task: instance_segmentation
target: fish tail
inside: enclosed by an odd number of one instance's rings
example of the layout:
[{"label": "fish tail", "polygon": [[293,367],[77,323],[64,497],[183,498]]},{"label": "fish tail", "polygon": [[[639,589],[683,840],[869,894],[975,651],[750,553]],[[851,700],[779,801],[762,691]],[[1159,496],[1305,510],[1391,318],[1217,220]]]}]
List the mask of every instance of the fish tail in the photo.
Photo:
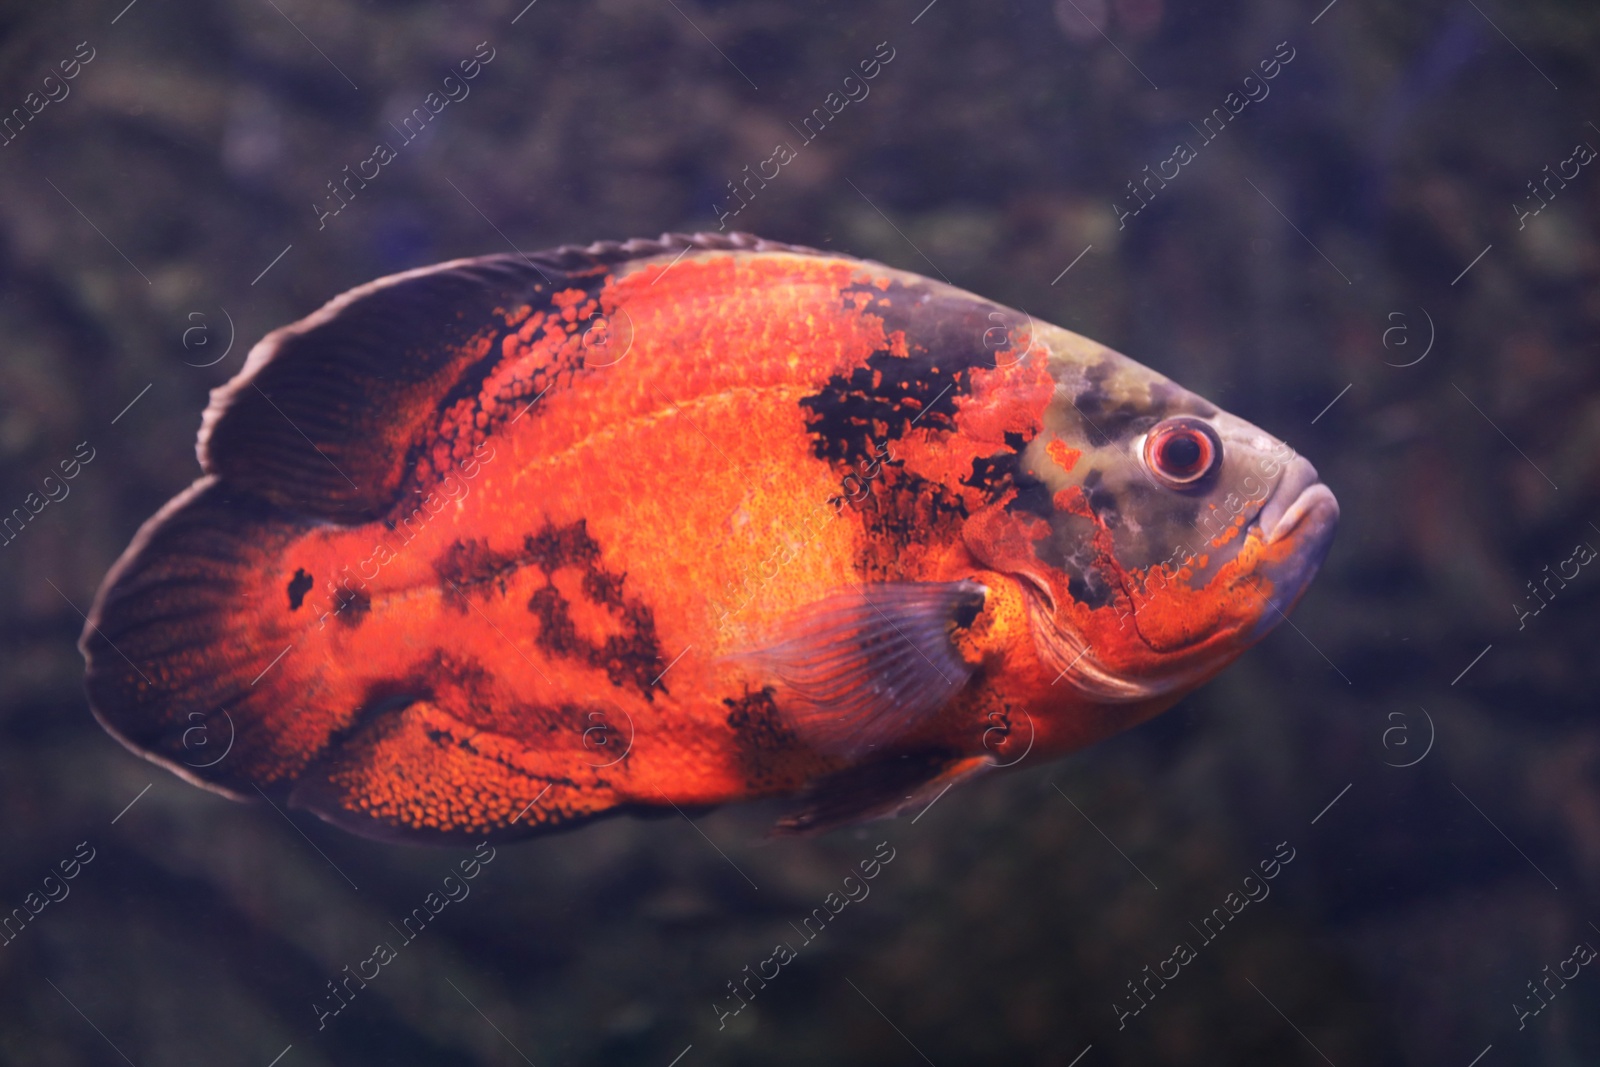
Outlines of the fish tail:
[{"label": "fish tail", "polygon": [[146,522],[100,589],[78,644],[87,664],[87,695],[96,718],[128,748],[191,781],[233,796],[255,798],[254,788],[291,777],[311,757],[313,747],[270,738],[259,726],[276,722],[297,703],[291,687],[317,689],[320,681],[305,660],[283,669],[294,650],[293,635],[262,620],[264,614],[247,610],[258,591],[243,584],[249,575],[261,573],[306,527],[247,495],[228,498],[214,477],[205,477]]},{"label": "fish tail", "polygon": [[269,800],[305,810],[352,832],[380,840],[438,844],[519,837],[621,811],[627,803],[604,784],[604,759],[583,747],[577,731],[549,751],[530,752],[514,741],[473,725],[475,694],[448,676],[383,678],[357,657],[337,654],[332,635],[369,609],[362,601],[329,601],[312,591],[310,577],[286,590],[279,582],[294,547],[316,525],[207,476],[147,522],[101,588],[78,644],[87,662],[87,692],[96,719],[129,749],[194,783],[246,802]]}]

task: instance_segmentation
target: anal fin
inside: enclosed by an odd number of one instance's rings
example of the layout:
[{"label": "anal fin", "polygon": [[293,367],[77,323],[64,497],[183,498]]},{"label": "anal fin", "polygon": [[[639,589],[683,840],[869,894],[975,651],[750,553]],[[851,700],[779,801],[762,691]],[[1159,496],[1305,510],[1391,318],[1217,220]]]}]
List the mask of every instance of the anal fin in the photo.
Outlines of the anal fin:
[{"label": "anal fin", "polygon": [[813,782],[801,796],[802,806],[779,820],[772,830],[773,836],[799,836],[817,834],[857,822],[894,817],[913,810],[926,810],[946,788],[995,766],[987,756],[959,757],[943,751],[923,751],[856,765]]}]

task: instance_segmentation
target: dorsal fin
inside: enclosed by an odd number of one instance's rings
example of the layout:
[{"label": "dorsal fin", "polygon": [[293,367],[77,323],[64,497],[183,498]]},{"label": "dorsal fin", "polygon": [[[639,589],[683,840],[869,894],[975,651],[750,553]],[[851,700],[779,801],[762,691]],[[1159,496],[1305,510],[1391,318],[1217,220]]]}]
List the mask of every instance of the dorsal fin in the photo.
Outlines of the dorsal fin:
[{"label": "dorsal fin", "polygon": [[266,335],[252,350],[241,373],[213,392],[197,445],[201,466],[233,489],[247,491],[297,515],[344,523],[368,521],[384,513],[396,498],[420,437],[435,426],[442,408],[476,387],[500,354],[486,339],[506,327],[493,313],[522,304],[544,307],[552,293],[573,287],[594,288],[615,265],[694,249],[706,251],[784,251],[802,254],[827,254],[740,234],[665,234],[659,239],[566,246],[530,255],[507,254],[452,261],[381,278],[346,292],[303,319]]}]

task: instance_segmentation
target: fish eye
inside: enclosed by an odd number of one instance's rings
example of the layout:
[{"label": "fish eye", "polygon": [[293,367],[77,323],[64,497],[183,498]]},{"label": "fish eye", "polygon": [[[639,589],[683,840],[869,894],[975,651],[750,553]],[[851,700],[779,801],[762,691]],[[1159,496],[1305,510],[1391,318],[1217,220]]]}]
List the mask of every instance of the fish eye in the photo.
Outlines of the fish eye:
[{"label": "fish eye", "polygon": [[1221,440],[1205,421],[1188,417],[1175,417],[1158,424],[1145,437],[1143,456],[1146,467],[1162,484],[1175,489],[1192,486],[1221,464],[1222,455]]}]

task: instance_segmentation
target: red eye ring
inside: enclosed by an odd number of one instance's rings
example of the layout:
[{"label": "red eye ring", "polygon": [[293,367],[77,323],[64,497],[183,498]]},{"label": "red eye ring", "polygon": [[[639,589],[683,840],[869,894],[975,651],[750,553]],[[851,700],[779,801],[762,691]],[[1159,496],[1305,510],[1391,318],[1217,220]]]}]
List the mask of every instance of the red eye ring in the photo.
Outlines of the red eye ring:
[{"label": "red eye ring", "polygon": [[1221,440],[1205,421],[1189,417],[1176,417],[1164,421],[1151,429],[1145,437],[1143,456],[1145,466],[1158,481],[1170,488],[1184,488],[1193,486],[1218,466],[1222,458]]}]

